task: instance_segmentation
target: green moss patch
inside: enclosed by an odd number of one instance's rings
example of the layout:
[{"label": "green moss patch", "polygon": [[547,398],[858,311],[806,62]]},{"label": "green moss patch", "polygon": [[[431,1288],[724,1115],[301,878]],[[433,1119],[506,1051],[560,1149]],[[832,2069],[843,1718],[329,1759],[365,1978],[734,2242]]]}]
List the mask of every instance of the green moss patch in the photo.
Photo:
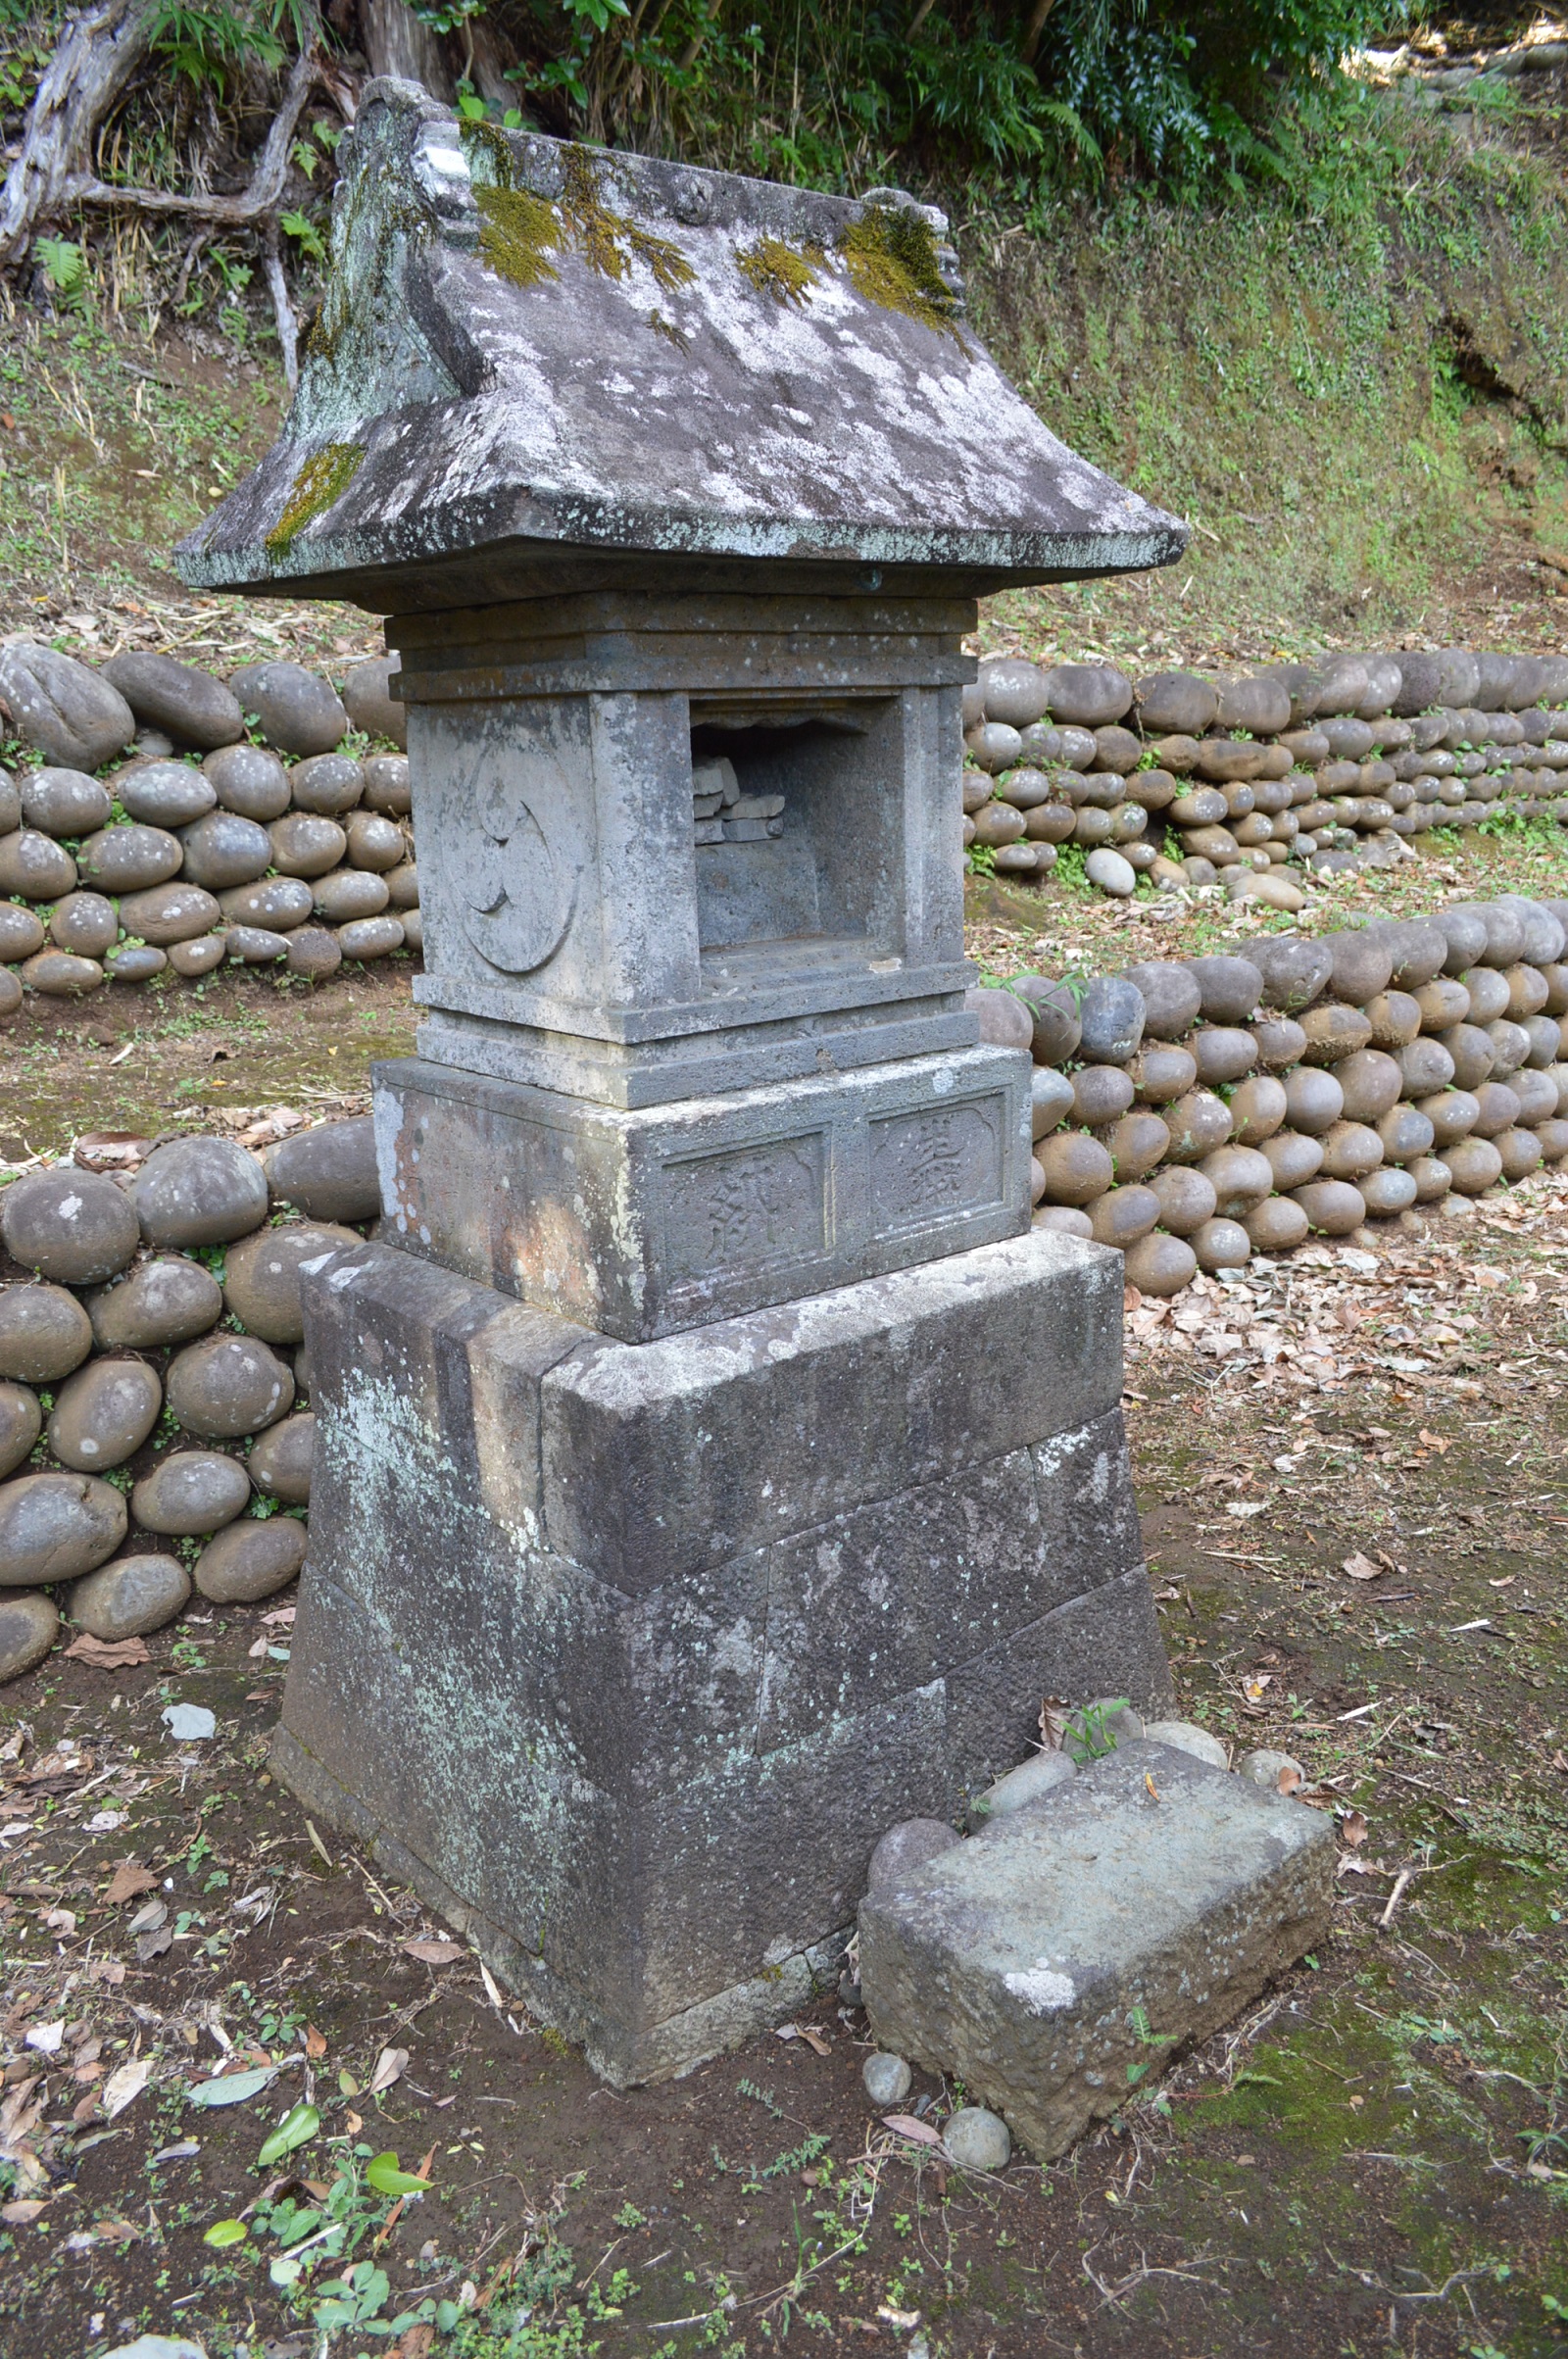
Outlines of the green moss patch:
[{"label": "green moss patch", "polygon": [[286,557],[300,533],[309,523],[331,508],[347,489],[365,457],[363,445],[331,442],[303,462],[276,526],[266,536],[265,546],[272,557]]},{"label": "green moss patch", "polygon": [[777,238],[763,234],[752,247],[736,251],[737,266],[759,294],[770,296],[781,305],[805,308],[826,259],[821,248],[811,243],[798,249]]},{"label": "green moss patch", "polygon": [[[670,293],[694,279],[696,272],[678,247],[605,205],[601,194],[599,166],[588,150],[574,146],[564,150],[564,186],[556,204],[510,186],[511,156],[504,161],[508,183],[476,187],[475,194],[482,218],[480,251],[486,265],[517,285],[530,286],[560,275],[548,258],[551,253],[575,252],[596,274],[619,282],[635,261],[647,266],[661,289]],[[496,143],[487,143],[486,152],[494,160]]]},{"label": "green moss patch", "polygon": [[935,239],[927,223],[914,212],[878,205],[868,206],[858,220],[848,224],[838,238],[838,249],[856,290],[867,301],[909,318],[963,344],[956,323],[957,304],[941,276]]}]

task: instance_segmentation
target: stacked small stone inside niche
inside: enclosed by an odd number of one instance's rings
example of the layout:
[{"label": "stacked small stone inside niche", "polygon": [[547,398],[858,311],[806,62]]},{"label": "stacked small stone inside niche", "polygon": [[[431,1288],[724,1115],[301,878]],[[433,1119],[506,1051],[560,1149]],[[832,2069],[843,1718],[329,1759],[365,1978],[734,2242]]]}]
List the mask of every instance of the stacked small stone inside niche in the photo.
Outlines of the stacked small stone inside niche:
[{"label": "stacked small stone inside niche", "polygon": [[194,582],[355,598],[388,614],[408,730],[426,930],[419,1057],[376,1074],[383,1229],[305,1282],[318,1433],[311,1539],[276,1764],[312,1809],[359,1832],[617,2082],[678,2073],[794,2006],[836,1959],[878,1835],[910,1812],[948,1815],[1025,1745],[1044,1692],[1168,1696],[1120,1430],[1119,1263],[1091,1245],[1030,1230],[1028,1058],[982,1043],[964,1001],[957,770],[976,595],[997,585],[1167,561],[1183,531],[1061,448],[1011,391],[973,337],[939,218],[887,190],[860,204],[457,124],[409,84],[375,82],[361,97],[318,345],[281,443],[180,553]]}]

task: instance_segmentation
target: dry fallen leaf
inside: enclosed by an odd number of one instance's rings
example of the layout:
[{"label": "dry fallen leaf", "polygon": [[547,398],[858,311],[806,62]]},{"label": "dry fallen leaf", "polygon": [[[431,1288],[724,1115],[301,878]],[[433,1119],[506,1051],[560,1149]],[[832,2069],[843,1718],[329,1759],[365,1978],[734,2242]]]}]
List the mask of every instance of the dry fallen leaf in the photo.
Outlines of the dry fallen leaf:
[{"label": "dry fallen leaf", "polygon": [[1065,1730],[1073,1708],[1063,1699],[1053,1696],[1043,1698],[1038,1720],[1043,1746],[1049,1752],[1062,1749]]},{"label": "dry fallen leaf", "polygon": [[810,2046],[816,2055],[825,2056],[831,2052],[830,2044],[815,2028],[793,2022],[774,2028],[774,2036],[785,2041],[801,2040]]},{"label": "dry fallen leaf", "polygon": [[315,2026],[308,2026],[306,2038],[306,2054],[313,2061],[318,2060],[327,2053],[327,2042],[325,2038]]},{"label": "dry fallen leaf", "polygon": [[1341,1835],[1345,1843],[1353,1848],[1363,1843],[1368,1832],[1368,1825],[1363,1815],[1358,1811],[1352,1811],[1346,1814],[1341,1822]]},{"label": "dry fallen leaf", "polygon": [[18,2199],[0,2206],[0,2221],[8,2225],[22,2226],[31,2224],[45,2209],[45,2201],[38,2199]]},{"label": "dry fallen leaf", "polygon": [[108,2118],[113,2119],[129,2106],[145,2088],[151,2076],[153,2067],[151,2059],[144,2058],[125,2062],[115,2070],[105,2082],[101,2094],[103,2109]]},{"label": "dry fallen leaf", "polygon": [[104,1895],[106,1905],[117,1906],[137,1895],[155,1889],[158,1881],[153,1873],[133,1860],[125,1859],[119,1863]]},{"label": "dry fallen leaf", "polygon": [[939,2145],[941,2141],[938,2133],[925,2123],[910,2115],[894,2114],[882,2117],[884,2126],[899,2136],[917,2143],[933,2145]]},{"label": "dry fallen leaf", "polygon": [[1441,1453],[1445,1452],[1452,1446],[1449,1438],[1440,1436],[1422,1427],[1419,1434],[1419,1441],[1428,1448]]},{"label": "dry fallen leaf", "polygon": [[409,2060],[409,2051],[394,2046],[381,2049],[373,2074],[364,2093],[373,2096],[392,2087],[401,2076]]},{"label": "dry fallen leaf", "polygon": [[1292,1795],[1303,1787],[1303,1780],[1300,1771],[1290,1765],[1285,1765],[1279,1770],[1277,1782],[1278,1790],[1282,1795]]},{"label": "dry fallen leaf", "polygon": [[441,1966],[455,1963],[466,1954],[463,1945],[455,1941],[439,1939],[416,1939],[405,1941],[401,1945],[406,1954],[428,1966]]},{"label": "dry fallen leaf", "polygon": [[66,1657],[80,1659],[96,1667],[107,1669],[146,1665],[151,1658],[144,1641],[139,1637],[114,1642],[104,1642],[83,1631],[64,1650]]},{"label": "dry fallen leaf", "polygon": [[1358,1549],[1343,1562],[1342,1569],[1348,1578],[1354,1581],[1363,1582],[1381,1578],[1385,1569],[1383,1565],[1374,1562]]}]

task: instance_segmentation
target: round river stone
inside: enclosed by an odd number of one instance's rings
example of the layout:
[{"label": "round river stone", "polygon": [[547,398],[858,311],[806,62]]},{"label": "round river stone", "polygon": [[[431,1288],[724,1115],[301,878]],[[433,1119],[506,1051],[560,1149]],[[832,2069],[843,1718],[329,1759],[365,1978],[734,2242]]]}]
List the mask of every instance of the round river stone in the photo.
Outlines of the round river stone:
[{"label": "round river stone", "polygon": [[266,1176],[276,1196],[309,1218],[326,1222],[355,1222],[372,1219],[381,1211],[372,1117],[367,1115],[324,1123],[296,1134],[270,1150],[266,1156]]},{"label": "round river stone", "polygon": [[1201,990],[1190,967],[1175,961],[1147,961],[1127,968],[1123,979],[1135,986],[1145,1006],[1145,1036],[1152,1039],[1178,1040],[1190,1031],[1201,1008]]},{"label": "round river stone", "polygon": [[[340,924],[375,916],[386,909],[390,896],[384,876],[368,871],[342,866],[317,880],[314,899],[315,914],[330,923]],[[976,1001],[985,996],[998,996],[981,990],[972,995]],[[966,1005],[972,996],[966,993]]]},{"label": "round river stone", "polygon": [[307,1526],[296,1517],[280,1514],[265,1521],[247,1517],[220,1532],[199,1555],[194,1570],[195,1585],[204,1597],[218,1603],[249,1602],[270,1596],[296,1577],[304,1562],[308,1542]]},{"label": "round river stone", "polygon": [[118,775],[114,783],[117,800],[132,819],[171,829],[190,824],[213,809],[217,798],[214,786],[201,770],[176,761],[153,761],[133,763]]},{"label": "round river stone", "polygon": [[269,749],[236,743],[208,756],[202,766],[214,787],[220,808],[253,821],[265,823],[282,815],[288,810],[290,798],[289,776],[278,757]]},{"label": "round river stone", "polygon": [[1305,1239],[1309,1226],[1306,1215],[1299,1205],[1282,1196],[1272,1196],[1251,1207],[1245,1215],[1243,1223],[1254,1252],[1289,1252]]},{"label": "round river stone", "polygon": [[1186,1165],[1172,1165],[1159,1170],[1151,1177],[1149,1188],[1158,1201],[1160,1225],[1177,1237],[1190,1237],[1216,1213],[1216,1199],[1214,1187],[1201,1171]]},{"label": "round river stone", "polygon": [[184,854],[179,839],[164,828],[133,824],[113,824],[89,836],[80,846],[76,858],[81,879],[115,896],[145,890],[165,882],[178,873]]},{"label": "round river stone", "polygon": [[100,961],[118,941],[121,923],[114,903],[100,893],[74,891],[56,905],[49,921],[49,936],[58,949]]},{"label": "round river stone", "polygon": [[1033,1019],[1032,1053],[1037,1063],[1048,1066],[1058,1064],[1073,1055],[1080,1046],[1081,1023],[1076,1001],[1067,986],[1037,975],[1024,975],[1013,978],[1010,991],[1030,1007]]},{"label": "round river stone", "polygon": [[49,1472],[20,1477],[0,1488],[0,1586],[46,1586],[93,1570],[117,1549],[127,1529],[127,1508],[122,1493],[109,1483],[85,1474]]},{"label": "round river stone", "polygon": [[1072,1110],[1075,1121],[1090,1127],[1112,1122],[1124,1114],[1133,1103],[1135,1092],[1133,1080],[1123,1068],[1114,1065],[1085,1064],[1071,1077],[1073,1089]]},{"label": "round river stone", "polygon": [[244,735],[244,715],[232,692],[207,671],[158,653],[125,652],[104,663],[101,674],[122,693],[139,722],[151,724],[178,743],[205,748],[228,746]]},{"label": "round river stone", "polygon": [[267,743],[285,753],[306,757],[327,754],[341,742],[349,727],[348,713],[334,690],[322,676],[289,661],[277,661],[242,667],[230,675],[229,686],[245,711],[258,714]]},{"label": "round river stone", "polygon": [[142,1446],[155,1425],[162,1403],[162,1387],[156,1371],[140,1359],[104,1357],[92,1359],[62,1386],[47,1427],[50,1450],[62,1463],[84,1472],[98,1472],[122,1463]]},{"label": "round river stone", "polygon": [[353,809],[362,799],[365,778],[359,762],[334,754],[326,754],[298,764],[290,774],[291,796],[295,808],[302,811],[337,817]]},{"label": "round river stone", "polygon": [[365,780],[364,804],[371,811],[389,816],[407,815],[412,811],[412,786],[409,761],[406,754],[368,757],[361,764]]},{"label": "round river stone", "polygon": [[343,961],[343,953],[336,935],[326,928],[306,924],[289,932],[286,963],[289,971],[313,982],[318,981],[338,971]]},{"label": "round river stone", "polygon": [[220,1451],[187,1450],[173,1451],[136,1485],[131,1496],[131,1510],[137,1524],[147,1531],[170,1536],[204,1536],[223,1528],[242,1512],[251,1498],[251,1479],[243,1462]]},{"label": "round river stone", "polygon": [[1313,1180],[1294,1192],[1294,1200],[1305,1214],[1311,1227],[1320,1233],[1333,1236],[1349,1235],[1365,1219],[1365,1206],[1358,1190],[1348,1182],[1331,1179]]},{"label": "round river stone", "polygon": [[229,1242],[257,1228],[267,1215],[269,1203],[267,1175],[255,1156],[229,1140],[192,1136],[158,1149],[143,1162],[130,1191],[143,1235],[151,1245],[191,1248]]},{"label": "round river stone", "polygon": [[300,926],[312,915],[313,893],[307,880],[290,876],[269,876],[245,885],[229,889],[219,896],[223,916],[234,927],[263,929],[285,933]]},{"label": "round river stone", "polygon": [[206,1439],[232,1439],[261,1430],[284,1415],[294,1400],[294,1379],[289,1366],[259,1339],[222,1333],[187,1347],[170,1363],[165,1384],[170,1410],[183,1429]]},{"label": "round river stone", "polygon": [[48,903],[74,889],[77,881],[76,863],[70,854],[48,834],[23,827],[0,837],[0,895],[15,895],[26,900]]},{"label": "round river stone", "polygon": [[0,1288],[0,1377],[31,1384],[56,1382],[80,1364],[92,1348],[92,1328],[76,1298],[61,1286],[18,1284]]},{"label": "round river stone", "polygon": [[299,1287],[302,1273],[318,1266],[334,1253],[364,1242],[354,1230],[343,1226],[301,1221],[264,1227],[235,1246],[226,1257],[223,1292],[229,1309],[249,1332],[270,1343],[298,1344],[305,1338]]},{"label": "round river stone", "polygon": [[42,1410],[34,1393],[25,1385],[10,1381],[0,1382],[0,1478],[7,1476],[27,1457],[36,1443],[42,1428]]},{"label": "round river stone", "polygon": [[272,851],[272,864],[281,874],[316,879],[337,868],[347,850],[347,833],[335,820],[304,812],[292,811],[272,822],[269,830]]},{"label": "round river stone", "polygon": [[1217,1087],[1237,1082],[1254,1066],[1257,1055],[1256,1043],[1250,1031],[1241,1027],[1207,1025],[1198,1029],[1191,1036],[1191,1050],[1196,1061],[1199,1081],[1206,1087]]},{"label": "round river stone", "polygon": [[165,949],[209,932],[221,914],[217,900],[203,888],[184,881],[172,881],[124,898],[121,904],[121,921],[126,933]]},{"label": "round river stone", "polygon": [[1061,1133],[1039,1142],[1038,1158],[1046,1177],[1046,1191],[1053,1204],[1076,1207],[1085,1206],[1111,1187],[1114,1175],[1111,1156],[1102,1145],[1079,1132]]},{"label": "round river stone", "polygon": [[0,1199],[0,1233],[12,1257],[46,1278],[68,1285],[89,1284],[114,1276],[130,1262],[138,1241],[135,1213],[125,1194],[112,1179],[68,1165],[30,1175],[13,1184]]},{"label": "round river stone", "polygon": [[1172,1162],[1196,1162],[1230,1139],[1232,1126],[1230,1111],[1223,1101],[1210,1092],[1199,1088],[1185,1094],[1170,1106],[1163,1117],[1170,1139],[1168,1157]]},{"label": "round river stone", "polygon": [[1079,1052],[1087,1062],[1128,1063],[1143,1041],[1146,1022],[1144,995],[1124,976],[1093,976],[1084,988],[1078,1010],[1080,1027]]},{"label": "round river stone", "polygon": [[34,955],[42,948],[45,938],[43,923],[33,911],[12,903],[0,901],[0,962],[20,961]]},{"label": "round river stone", "polygon": [[354,727],[371,738],[389,738],[401,747],[407,742],[407,706],[389,693],[389,681],[398,671],[400,660],[396,655],[387,655],[351,665],[343,680],[342,700]]},{"label": "round river stone", "polygon": [[365,961],[391,955],[404,947],[406,936],[404,922],[389,914],[357,919],[342,926],[338,933],[339,944],[344,958]]},{"label": "round river stone", "polygon": [[1152,1299],[1169,1299],[1189,1284],[1197,1271],[1197,1257],[1192,1248],[1183,1238],[1154,1232],[1141,1239],[1128,1250],[1124,1258],[1124,1282]]},{"label": "round river stone", "polygon": [[94,778],[76,769],[45,767],[24,774],[20,787],[23,824],[56,838],[84,836],[103,827],[110,818],[112,799],[108,789]]},{"label": "round river stone", "polygon": [[1252,1075],[1233,1092],[1230,1101],[1233,1139],[1239,1145],[1255,1149],[1284,1125],[1288,1114],[1288,1101],[1285,1086],[1273,1074]]},{"label": "round river stone", "polygon": [[59,1611],[47,1596],[31,1593],[0,1597],[0,1685],[16,1679],[36,1667],[50,1652],[59,1630]]},{"label": "round river stone", "polygon": [[998,2173],[1006,2167],[1011,2153],[1011,2139],[1005,2124],[999,2116],[984,2107],[964,2106],[951,2115],[943,2131],[943,2144],[951,2160],[961,2169]]},{"label": "round river stone", "polygon": [[285,1418],[257,1439],[247,1464],[254,1487],[289,1505],[308,1505],[312,1479],[316,1417],[312,1411],[299,1411]]},{"label": "round river stone", "polygon": [[250,818],[225,811],[211,812],[183,832],[183,874],[188,880],[215,893],[250,883],[263,876],[271,863],[271,843],[267,829]]},{"label": "round river stone", "polygon": [[223,1313],[223,1293],[214,1275],[198,1261],[172,1256],[145,1260],[117,1283],[90,1296],[87,1304],[93,1334],[101,1350],[120,1348],[146,1350],[186,1342],[210,1329]]},{"label": "round river stone", "polygon": [[863,2086],[872,2104],[880,2109],[899,2104],[907,2094],[912,2083],[910,2067],[903,2058],[878,2051],[866,2057],[861,2068]]},{"label": "round river stone", "polygon": [[887,1831],[874,1847],[868,1867],[867,1892],[872,1894],[898,1890],[915,1879],[929,1861],[956,1846],[962,1840],[949,1824],[929,1818],[916,1818],[899,1823]]},{"label": "round river stone", "polygon": [[394,869],[408,860],[408,841],[403,832],[391,819],[362,811],[351,813],[345,828],[349,860],[355,868],[383,874]]},{"label": "round river stone", "polygon": [[1321,1167],[1324,1153],[1320,1139],[1288,1129],[1270,1135],[1259,1147],[1273,1173],[1275,1189],[1283,1193],[1296,1189],[1315,1177]]},{"label": "round river stone", "polygon": [[164,1626],[182,1610],[191,1594],[191,1580],[179,1558],[173,1554],[148,1551],[117,1557],[74,1585],[68,1604],[73,1622],[106,1644],[145,1635]]}]

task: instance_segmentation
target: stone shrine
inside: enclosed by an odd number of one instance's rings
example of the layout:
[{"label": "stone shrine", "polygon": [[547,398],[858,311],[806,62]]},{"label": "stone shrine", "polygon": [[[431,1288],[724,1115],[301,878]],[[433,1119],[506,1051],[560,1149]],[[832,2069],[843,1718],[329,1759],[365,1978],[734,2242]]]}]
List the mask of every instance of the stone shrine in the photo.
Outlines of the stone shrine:
[{"label": "stone shrine", "polygon": [[385,615],[407,704],[425,943],[419,1056],[375,1073],[382,1229],[306,1282],[318,1442],[307,1566],[275,1764],[310,1807],[364,1839],[616,2083],[676,2074],[793,2009],[837,1960],[878,1835],[910,1814],[946,1817],[1027,1751],[1044,1695],[1168,1695],[1121,1436],[1120,1258],[1030,1225],[1030,1059],[978,1042],[961,935],[960,699],[979,592],[1170,562],[1185,530],[1062,448],[1010,389],[969,327],[942,217],[890,190],[856,203],[465,123],[408,83],[368,85],[336,200],[331,274],[283,438],[178,554],[187,582],[262,594],[348,598]]}]

